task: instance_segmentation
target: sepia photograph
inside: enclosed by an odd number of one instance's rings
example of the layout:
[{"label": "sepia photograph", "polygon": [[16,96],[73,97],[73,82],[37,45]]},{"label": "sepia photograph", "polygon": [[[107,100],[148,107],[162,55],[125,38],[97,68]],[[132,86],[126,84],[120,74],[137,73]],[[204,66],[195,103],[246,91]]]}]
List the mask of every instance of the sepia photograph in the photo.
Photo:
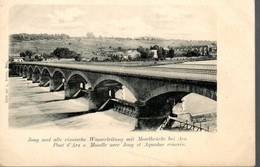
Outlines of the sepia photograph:
[{"label": "sepia photograph", "polygon": [[[126,5],[97,6],[35,5],[16,5],[10,9],[9,78],[10,93],[9,110],[9,126],[13,128],[49,128],[118,129],[125,131],[198,131],[217,132],[217,52],[216,29],[217,23],[211,21],[216,19],[216,11],[212,8],[201,6],[187,6],[183,5],[161,6],[150,5],[146,6]],[[179,25],[185,24],[185,28]]]},{"label": "sepia photograph", "polygon": [[1,52],[0,117],[0,152],[0,166],[205,166],[255,166],[255,96],[254,7],[254,1],[242,0],[184,0],[134,0],[130,1],[120,0],[57,0],[49,1],[33,0],[0,0],[0,48]]}]

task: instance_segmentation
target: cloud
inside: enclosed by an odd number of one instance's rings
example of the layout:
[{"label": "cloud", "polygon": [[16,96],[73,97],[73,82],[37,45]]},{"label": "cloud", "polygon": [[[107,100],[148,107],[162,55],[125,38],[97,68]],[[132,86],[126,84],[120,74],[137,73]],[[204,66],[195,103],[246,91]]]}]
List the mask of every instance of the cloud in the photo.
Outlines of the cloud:
[{"label": "cloud", "polygon": [[22,33],[66,33],[72,36],[85,36],[87,32],[92,32],[97,36],[101,35],[104,36],[130,37],[151,36],[156,36],[166,38],[194,38],[198,39],[202,37],[206,39],[216,39],[216,18],[213,10],[207,6],[172,6],[168,5],[148,6],[118,6],[114,5],[110,6],[67,6],[61,5],[47,6],[36,5],[34,6],[25,6],[17,7],[11,12],[10,23],[11,27],[9,32]]},{"label": "cloud", "polygon": [[85,11],[82,10],[76,7],[72,7],[74,8],[69,8],[61,10],[51,10],[50,13],[47,14],[48,18],[52,20],[53,23],[63,23],[67,24],[66,23],[75,21],[75,19],[85,14]]}]

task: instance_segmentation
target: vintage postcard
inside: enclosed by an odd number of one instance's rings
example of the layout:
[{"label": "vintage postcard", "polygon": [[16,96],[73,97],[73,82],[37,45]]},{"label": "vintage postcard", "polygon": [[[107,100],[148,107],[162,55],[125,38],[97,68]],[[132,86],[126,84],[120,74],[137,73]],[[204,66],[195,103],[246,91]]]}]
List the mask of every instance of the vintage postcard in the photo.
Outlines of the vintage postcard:
[{"label": "vintage postcard", "polygon": [[213,1],[209,0],[165,1],[91,1],[2,1],[0,3],[0,22],[1,75],[1,124],[0,151],[4,153],[0,155],[0,165],[7,166],[152,166],[255,166],[255,95],[254,8],[254,1]]}]

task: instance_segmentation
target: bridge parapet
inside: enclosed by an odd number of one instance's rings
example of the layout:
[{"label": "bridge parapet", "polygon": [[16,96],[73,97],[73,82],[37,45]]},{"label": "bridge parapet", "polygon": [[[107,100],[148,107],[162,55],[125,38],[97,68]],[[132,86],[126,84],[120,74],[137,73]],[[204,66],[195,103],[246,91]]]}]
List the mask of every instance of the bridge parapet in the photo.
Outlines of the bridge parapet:
[{"label": "bridge parapet", "polygon": [[[12,64],[22,65],[29,66],[27,65],[32,65],[37,66],[42,68],[45,67],[52,69],[51,75],[55,68],[75,71],[75,70],[88,72],[104,74],[108,74],[120,76],[128,76],[148,78],[161,79],[179,79],[190,80],[210,82],[217,82],[216,73],[216,66],[214,65],[192,65],[186,64],[180,65],[176,65],[176,68],[180,68],[183,69],[183,72],[173,72],[175,67],[168,70],[165,70],[165,68],[143,67],[134,67],[104,66],[85,65],[79,64],[64,64],[52,63],[20,62],[16,62]],[[200,71],[198,72],[189,70],[190,72],[184,71],[187,69],[196,69]]]}]

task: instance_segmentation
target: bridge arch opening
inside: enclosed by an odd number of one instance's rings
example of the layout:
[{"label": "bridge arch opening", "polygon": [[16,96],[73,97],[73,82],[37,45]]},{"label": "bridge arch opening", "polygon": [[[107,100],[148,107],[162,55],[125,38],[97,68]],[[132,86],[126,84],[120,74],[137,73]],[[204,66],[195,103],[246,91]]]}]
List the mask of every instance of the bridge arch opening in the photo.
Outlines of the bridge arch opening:
[{"label": "bridge arch opening", "polygon": [[40,78],[41,74],[40,69],[37,67],[35,67],[33,73],[32,78],[32,82],[35,83],[39,83],[40,82]]},{"label": "bridge arch opening", "polygon": [[27,78],[27,74],[28,70],[26,66],[23,67],[23,72],[22,76],[23,78]]},{"label": "bridge arch opening", "polygon": [[182,102],[182,98],[189,94],[189,92],[165,92],[163,93],[155,96],[146,101],[145,104],[142,108],[142,112],[139,113],[139,117],[141,118],[142,129],[148,128],[149,129],[156,129],[166,120],[168,116],[173,116],[172,111],[173,107],[178,104]]},{"label": "bridge arch opening", "polygon": [[[144,105],[140,114],[140,117],[149,117],[152,119],[141,120],[142,124],[146,127],[153,128],[157,128],[165,121],[168,116],[177,117],[186,121],[194,123],[195,118],[202,116],[207,117],[209,113],[210,119],[215,119],[212,117],[216,116],[216,101],[214,100],[216,95],[215,91],[206,88],[194,86],[174,84],[175,85],[170,85],[161,87],[150,92],[144,99]],[[207,121],[207,118],[204,119]]]},{"label": "bridge arch opening", "polygon": [[27,80],[32,80],[33,73],[33,69],[32,66],[29,66],[27,77]]},{"label": "bridge arch opening", "polygon": [[95,90],[99,91],[103,91],[107,92],[107,95],[111,98],[116,98],[122,100],[128,101],[130,102],[134,102],[136,101],[136,97],[135,96],[127,86],[126,86],[122,83],[118,81],[110,79],[106,80],[104,80],[98,83],[94,88]]},{"label": "bridge arch opening", "polygon": [[[83,76],[80,74],[74,74],[69,77],[67,82],[65,86],[65,99],[75,98],[82,97],[87,97],[88,95],[88,90],[90,87],[90,83],[89,83],[84,75]],[[62,82],[62,79],[60,78],[61,79],[60,82]]]},{"label": "bridge arch opening", "polygon": [[23,75],[23,67],[21,65],[17,67],[19,67],[19,73],[18,73],[21,78]]},{"label": "bridge arch opening", "polygon": [[133,118],[135,114],[134,110],[135,110],[134,102],[135,102],[137,98],[136,97],[129,88],[118,80],[109,79],[105,79],[96,84],[96,85],[93,90],[96,97],[103,97],[98,99],[96,102],[96,106],[102,110],[113,108],[115,112],[116,111],[126,115],[133,116]]},{"label": "bridge arch opening", "polygon": [[146,95],[143,99],[144,102],[146,102],[150,99],[154,97],[158,96],[165,93],[172,92],[178,92],[195,93],[204,96],[216,101],[217,97],[216,90],[216,85],[211,85],[205,86],[207,85],[203,86],[205,87],[192,85],[186,84],[170,84],[158,88],[151,91],[147,94]]},{"label": "bridge arch opening", "polygon": [[17,76],[18,73],[19,75],[19,70],[17,65],[15,64],[9,64],[9,77],[13,76]]},{"label": "bridge arch opening", "polygon": [[178,110],[181,110],[182,112],[186,112],[192,115],[193,116],[197,116],[201,115],[210,114],[210,115],[215,114],[216,116],[217,107],[217,103],[216,101],[204,96],[195,93],[191,93],[182,98],[182,103],[181,101],[180,106],[177,106],[173,108],[173,112],[178,112]]},{"label": "bridge arch opening", "polygon": [[46,87],[50,85],[50,81],[51,77],[49,70],[46,68],[45,67],[42,71],[40,79],[40,83],[39,86],[41,86]]},{"label": "bridge arch opening", "polygon": [[63,73],[59,70],[58,70],[54,71],[54,72],[51,79],[50,86],[50,91],[59,91],[64,90],[65,77]]},{"label": "bridge arch opening", "polygon": [[[20,69],[19,65],[15,65],[14,69],[15,67],[14,72],[15,74],[13,75],[17,76],[18,75],[19,77],[19,73]],[[13,69],[12,66],[11,69]]]}]

